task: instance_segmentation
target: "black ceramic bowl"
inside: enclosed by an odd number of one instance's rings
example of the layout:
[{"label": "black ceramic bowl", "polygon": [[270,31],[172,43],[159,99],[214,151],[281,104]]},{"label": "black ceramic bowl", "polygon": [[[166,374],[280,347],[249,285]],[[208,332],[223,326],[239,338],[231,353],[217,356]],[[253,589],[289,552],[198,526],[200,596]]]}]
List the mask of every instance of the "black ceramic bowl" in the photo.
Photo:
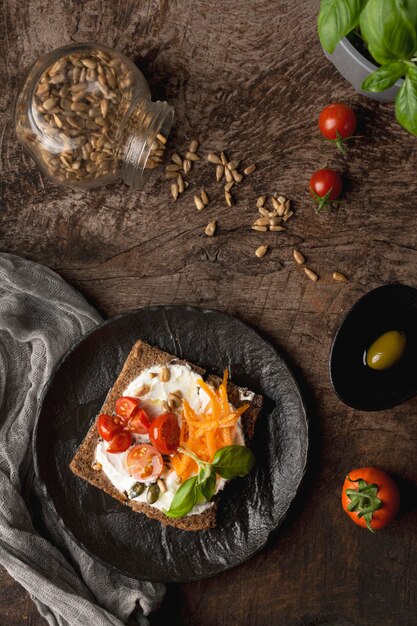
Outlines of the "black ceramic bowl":
[{"label": "black ceramic bowl", "polygon": [[[359,300],[346,315],[335,336],[330,354],[330,376],[333,387],[340,399],[349,406],[363,411],[375,411],[387,409],[402,403],[417,394],[417,290],[406,285],[393,284],[380,287],[368,293]],[[390,330],[404,331],[408,343],[405,353],[398,363],[386,370],[374,370],[365,365],[363,361],[364,353],[379,336]]]}]

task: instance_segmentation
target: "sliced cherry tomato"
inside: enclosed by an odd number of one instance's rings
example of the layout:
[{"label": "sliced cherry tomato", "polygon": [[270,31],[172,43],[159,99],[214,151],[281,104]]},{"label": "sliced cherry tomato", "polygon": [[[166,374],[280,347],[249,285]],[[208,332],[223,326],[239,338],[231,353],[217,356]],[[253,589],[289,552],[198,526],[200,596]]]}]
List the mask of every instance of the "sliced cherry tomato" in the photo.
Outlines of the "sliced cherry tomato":
[{"label": "sliced cherry tomato", "polygon": [[118,432],[122,430],[122,427],[118,424],[117,424],[112,416],[104,414],[99,414],[97,421],[97,429],[100,436],[106,441],[110,441],[116,434]]},{"label": "sliced cherry tomato", "polygon": [[317,211],[319,212],[339,197],[342,191],[343,183],[341,176],[333,170],[325,168],[315,171],[310,179],[309,186],[310,192],[311,194],[318,204]]},{"label": "sliced cherry tomato", "polygon": [[152,421],[149,430],[150,439],[153,445],[163,454],[171,455],[175,453],[179,445],[180,439],[180,429],[177,417],[172,413],[165,413],[160,415]]},{"label": "sliced cherry tomato", "polygon": [[125,425],[128,421],[135,413],[139,407],[140,401],[138,398],[126,396],[122,396],[116,400],[115,411]]},{"label": "sliced cherry tomato", "polygon": [[128,453],[127,462],[128,470],[132,477],[139,481],[144,482],[150,481],[156,478],[161,474],[163,467],[163,460],[161,454],[152,446],[148,444],[140,444],[133,447]]},{"label": "sliced cherry tomato", "polygon": [[138,409],[130,419],[127,428],[132,432],[140,435],[147,434],[151,422],[145,410],[143,409]]},{"label": "sliced cherry tomato", "polygon": [[325,107],[320,113],[318,123],[320,131],[324,138],[335,143],[340,151],[344,152],[343,142],[349,139],[353,138],[356,128],[357,122],[355,113],[350,107],[342,103],[334,103]]},{"label": "sliced cherry tomato", "polygon": [[368,529],[372,532],[383,528],[391,522],[398,512],[400,501],[400,496],[398,488],[390,476],[380,469],[373,467],[366,467],[353,470],[347,475],[342,488],[342,504],[343,508],[350,518],[358,525]]},{"label": "sliced cherry tomato", "polygon": [[106,452],[114,453],[118,453],[123,452],[128,449],[131,444],[132,444],[133,438],[132,434],[128,431],[122,430],[115,434],[115,435],[111,440]]}]

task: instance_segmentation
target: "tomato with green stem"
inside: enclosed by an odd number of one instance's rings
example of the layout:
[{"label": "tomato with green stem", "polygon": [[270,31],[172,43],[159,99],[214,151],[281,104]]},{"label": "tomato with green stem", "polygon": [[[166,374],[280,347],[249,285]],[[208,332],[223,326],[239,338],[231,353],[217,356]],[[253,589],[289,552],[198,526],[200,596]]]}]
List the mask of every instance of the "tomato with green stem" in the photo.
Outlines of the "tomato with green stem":
[{"label": "tomato with green stem", "polygon": [[388,525],[394,518],[398,512],[400,501],[400,496],[398,488],[390,476],[384,471],[374,467],[366,467],[353,470],[347,475],[342,488],[342,507],[355,524],[367,529],[374,533]]},{"label": "tomato with green stem", "polygon": [[319,212],[328,206],[341,195],[343,184],[341,176],[336,172],[328,168],[324,168],[314,172],[309,181],[309,187],[310,193],[317,203],[316,211]]},{"label": "tomato with green stem", "polygon": [[344,154],[344,142],[355,137],[355,132],[357,124],[356,116],[353,110],[348,106],[342,103],[334,103],[325,107],[320,113],[318,121],[319,130],[325,140],[334,142],[339,150]]}]

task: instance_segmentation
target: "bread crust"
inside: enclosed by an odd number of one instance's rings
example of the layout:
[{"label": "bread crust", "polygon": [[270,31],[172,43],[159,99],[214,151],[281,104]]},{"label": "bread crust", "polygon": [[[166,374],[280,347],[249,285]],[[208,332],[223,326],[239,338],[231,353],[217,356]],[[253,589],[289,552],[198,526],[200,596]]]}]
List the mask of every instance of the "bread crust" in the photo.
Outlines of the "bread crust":
[{"label": "bread crust", "polygon": [[[187,531],[195,531],[204,530],[216,526],[216,514],[220,493],[214,500],[212,506],[200,514],[190,515],[176,519],[168,518],[163,512],[148,504],[129,499],[125,494],[117,490],[107,477],[104,472],[93,468],[95,460],[95,452],[99,437],[95,420],[89,429],[86,436],[80,445],[70,464],[71,471],[78,476],[98,488],[103,490],[111,496],[135,511],[143,513],[149,517],[158,521],[164,525],[169,525]],[[175,363],[187,364],[194,370],[202,375],[206,372],[201,368],[139,340],[134,345],[115,383],[108,394],[100,412],[110,414],[114,412],[117,398],[121,396],[131,381],[135,379],[144,369],[154,366]],[[249,443],[253,436],[256,421],[262,406],[262,396],[256,394],[250,402],[251,406],[242,416],[242,425],[245,439],[245,443]],[[246,401],[240,399],[241,391],[249,391],[238,387],[232,383],[228,383],[228,395],[232,404],[237,408]],[[214,386],[218,386],[222,380],[217,377],[209,376],[207,381]]]}]

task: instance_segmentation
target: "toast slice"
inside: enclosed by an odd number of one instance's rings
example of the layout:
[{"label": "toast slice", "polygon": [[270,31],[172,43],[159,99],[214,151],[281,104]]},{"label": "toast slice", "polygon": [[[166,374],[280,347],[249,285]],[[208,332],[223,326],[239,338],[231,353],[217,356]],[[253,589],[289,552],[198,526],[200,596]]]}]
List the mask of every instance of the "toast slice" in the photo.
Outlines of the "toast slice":
[{"label": "toast slice", "polygon": [[[177,519],[168,518],[162,511],[146,503],[137,501],[127,498],[125,494],[116,489],[104,472],[93,468],[95,461],[95,452],[99,437],[95,421],[83,440],[70,464],[72,472],[96,487],[103,490],[111,496],[134,510],[145,514],[150,518],[157,520],[164,525],[169,525],[183,530],[192,531],[204,530],[215,526],[218,500],[221,492],[215,496],[212,506],[199,514],[190,515]],[[176,363],[189,365],[193,370],[203,375],[205,371],[201,368],[178,358],[140,340],[134,345],[114,385],[110,390],[100,412],[110,414],[114,412],[116,399],[121,396],[131,381],[135,379],[144,369],[157,365]],[[249,390],[237,387],[232,383],[228,383],[228,396],[232,404],[237,408],[245,402],[250,402],[250,406],[241,418],[245,444],[249,443],[253,436],[256,421],[261,409],[263,400],[261,395],[254,395],[251,400],[241,399],[242,395],[248,395]],[[214,376],[209,376],[206,381],[216,387],[221,383],[221,379]]]}]

